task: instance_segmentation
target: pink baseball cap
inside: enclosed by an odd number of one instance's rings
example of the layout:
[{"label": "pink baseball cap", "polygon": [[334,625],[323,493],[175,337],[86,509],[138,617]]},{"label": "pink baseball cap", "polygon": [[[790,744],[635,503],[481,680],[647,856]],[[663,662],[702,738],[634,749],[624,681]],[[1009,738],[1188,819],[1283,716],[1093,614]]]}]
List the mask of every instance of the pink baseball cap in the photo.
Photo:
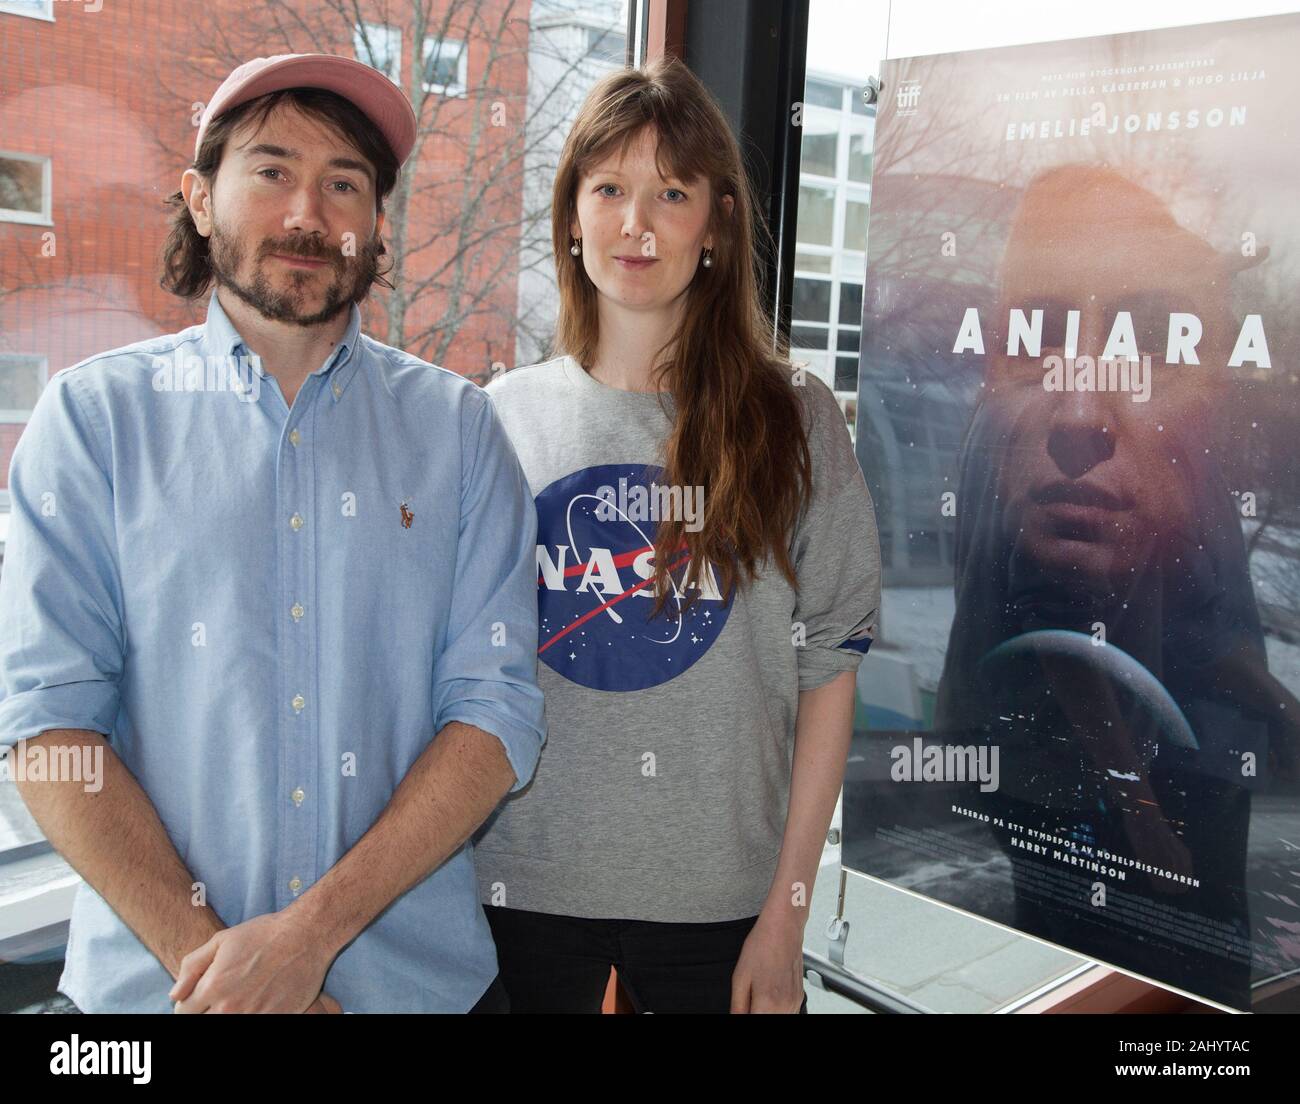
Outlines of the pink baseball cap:
[{"label": "pink baseball cap", "polygon": [[270,92],[296,87],[320,88],[335,92],[351,102],[369,118],[386,138],[400,164],[404,163],[414,145],[417,127],[414,111],[405,94],[386,75],[355,59],[327,54],[286,54],[251,60],[234,69],[222,83],[204,109],[196,135],[195,150],[196,157],[211,120],[233,107]]}]

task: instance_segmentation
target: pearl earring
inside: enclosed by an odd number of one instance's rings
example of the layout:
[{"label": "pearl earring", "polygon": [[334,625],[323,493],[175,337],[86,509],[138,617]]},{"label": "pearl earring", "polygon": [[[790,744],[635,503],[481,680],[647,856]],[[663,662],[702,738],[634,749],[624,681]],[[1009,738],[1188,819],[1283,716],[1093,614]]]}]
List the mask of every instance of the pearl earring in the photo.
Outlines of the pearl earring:
[{"label": "pearl earring", "polygon": [[702,263],[705,268],[713,267],[713,260],[711,254],[711,247],[705,247]]},{"label": "pearl earring", "polygon": [[575,258],[581,254],[581,248],[580,239],[575,239],[570,248],[570,252]]}]

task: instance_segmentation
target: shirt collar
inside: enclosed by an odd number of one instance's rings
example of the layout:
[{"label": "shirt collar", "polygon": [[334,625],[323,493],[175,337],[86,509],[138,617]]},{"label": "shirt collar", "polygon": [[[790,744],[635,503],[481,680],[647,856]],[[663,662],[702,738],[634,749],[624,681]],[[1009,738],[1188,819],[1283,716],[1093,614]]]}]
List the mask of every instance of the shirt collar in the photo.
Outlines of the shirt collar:
[{"label": "shirt collar", "polygon": [[[360,341],[361,317],[359,307],[354,302],[350,307],[349,323],[342,338],[323,366],[310,374],[323,377],[333,375],[330,385],[330,392],[335,403],[341,398],[361,361],[360,356],[356,355]],[[210,352],[222,357],[247,355],[251,357],[251,353],[221,305],[215,289],[210,296],[205,326],[205,344]],[[250,361],[253,368],[261,377],[267,377],[259,357]]]}]

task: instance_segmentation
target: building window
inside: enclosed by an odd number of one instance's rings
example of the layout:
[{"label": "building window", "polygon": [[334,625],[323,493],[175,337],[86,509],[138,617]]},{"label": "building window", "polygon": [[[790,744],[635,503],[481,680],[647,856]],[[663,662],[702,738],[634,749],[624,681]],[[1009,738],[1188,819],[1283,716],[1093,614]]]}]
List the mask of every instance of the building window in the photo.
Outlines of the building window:
[{"label": "building window", "polygon": [[838,392],[849,393],[856,396],[858,391],[859,361],[858,355],[852,356],[837,356],[836,361],[834,381],[831,388]]},{"label": "building window", "polygon": [[805,104],[832,108],[838,112],[842,107],[842,86],[826,81],[808,77],[805,84]]},{"label": "building window", "polygon": [[801,172],[835,179],[837,173],[837,153],[839,129],[835,122],[816,117],[810,117],[805,121],[801,146]]},{"label": "building window", "polygon": [[843,325],[860,326],[862,317],[863,285],[854,283],[844,282],[840,284],[839,313],[839,322]]},{"label": "building window", "polygon": [[354,51],[357,59],[384,73],[395,83],[400,85],[402,32],[399,27],[383,24],[364,22],[356,25],[354,29]]},{"label": "building window", "polygon": [[51,176],[51,161],[49,157],[0,151],[0,221],[16,222],[52,225]]},{"label": "building window", "polygon": [[858,350],[861,338],[862,280],[869,214],[874,118],[858,116],[861,88],[811,76],[806,85],[800,168],[800,190],[791,345],[808,358],[845,402],[857,394]]},{"label": "building window", "polygon": [[606,28],[587,27],[586,32],[587,49],[588,55],[600,60],[615,63],[621,66],[625,63],[627,47],[626,34],[622,31]]},{"label": "building window", "polygon": [[830,246],[834,245],[834,215],[835,197],[834,190],[805,184],[801,185],[799,193],[797,230],[799,242]]},{"label": "building window", "polygon": [[424,73],[423,88],[425,92],[437,93],[448,96],[466,96],[468,78],[467,71],[468,56],[465,42],[460,40],[431,38],[424,39],[423,52]]},{"label": "building window", "polygon": [[830,317],[832,283],[828,280],[820,280],[797,276],[794,280],[792,310],[792,319],[799,322],[829,323]]},{"label": "building window", "polygon": [[45,356],[0,354],[0,424],[26,423],[48,378],[48,362]]},{"label": "building window", "polygon": [[820,378],[829,385],[833,385],[833,370],[830,350],[832,305],[834,286],[830,278],[821,279],[799,274],[794,280],[790,337],[792,362],[805,364]]},{"label": "building window", "polygon": [[848,198],[845,205],[845,219],[843,248],[855,251],[866,251],[869,216],[869,204],[864,201]]},{"label": "building window", "polygon": [[45,20],[53,22],[53,0],[0,0],[0,14],[10,14]]},{"label": "building window", "polygon": [[834,254],[829,251],[819,253],[812,250],[800,247],[796,253],[796,270],[803,271],[829,274],[832,269]]},{"label": "building window", "polygon": [[849,136],[849,151],[848,174],[849,180],[869,185],[871,179],[873,147],[873,136],[868,133],[854,133]]}]

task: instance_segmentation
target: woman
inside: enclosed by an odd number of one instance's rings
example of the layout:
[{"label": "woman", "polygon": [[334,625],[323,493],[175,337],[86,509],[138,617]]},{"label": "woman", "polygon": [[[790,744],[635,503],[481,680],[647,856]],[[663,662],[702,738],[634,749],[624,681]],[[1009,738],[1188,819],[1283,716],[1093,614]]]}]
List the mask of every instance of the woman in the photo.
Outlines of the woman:
[{"label": "woman", "polygon": [[550,734],[534,780],[487,824],[475,850],[481,893],[497,944],[502,976],[515,1011],[599,1011],[613,964],[638,1011],[803,1011],[802,941],[814,879],[843,776],[852,723],[856,669],[869,644],[879,601],[878,543],[872,505],[838,404],[827,386],[776,358],[757,288],[754,207],[735,138],[717,104],[684,65],[671,61],[611,74],[593,89],[568,137],[555,182],[553,228],[560,294],[558,359],[510,372],[488,388],[537,497],[541,682]]}]

